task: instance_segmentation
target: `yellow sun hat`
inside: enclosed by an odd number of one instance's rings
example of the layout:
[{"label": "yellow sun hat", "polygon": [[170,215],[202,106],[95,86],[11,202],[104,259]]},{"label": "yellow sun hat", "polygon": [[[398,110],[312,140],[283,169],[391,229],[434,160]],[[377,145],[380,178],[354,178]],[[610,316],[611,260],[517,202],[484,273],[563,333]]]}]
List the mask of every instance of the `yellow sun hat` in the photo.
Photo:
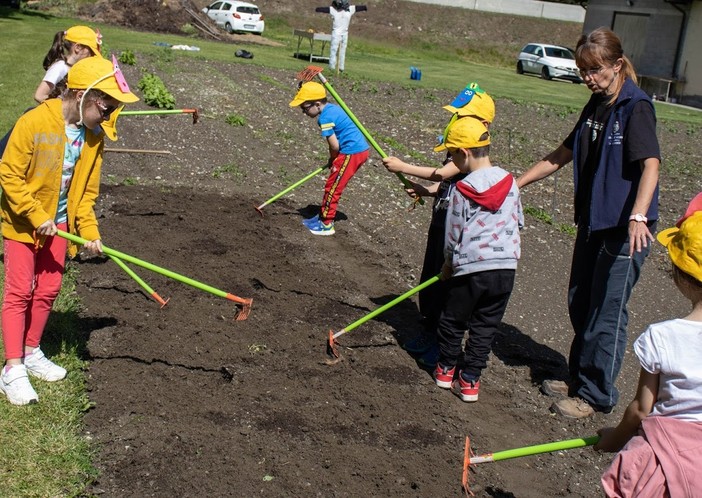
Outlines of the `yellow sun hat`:
[{"label": "yellow sun hat", "polygon": [[657,239],[667,250],[672,263],[682,271],[699,281],[702,282],[702,211],[697,211],[690,214],[680,225],[662,231],[657,234]]},{"label": "yellow sun hat", "polygon": [[99,56],[93,56],[81,60],[74,64],[69,70],[67,84],[68,88],[73,89],[83,89],[87,90],[94,89],[101,91],[121,102],[126,103],[131,103],[138,102],[139,98],[131,92],[114,56],[112,62]]},{"label": "yellow sun hat", "polygon": [[438,152],[452,148],[463,148],[467,149],[485,146],[490,144],[490,136],[488,131],[483,122],[472,117],[465,117],[454,121],[447,126],[442,142],[433,149]]},{"label": "yellow sun hat", "polygon": [[317,82],[310,81],[302,84],[294,98],[290,103],[290,107],[296,107],[307,101],[314,101],[321,100],[326,98],[326,91],[323,85]]},{"label": "yellow sun hat", "polygon": [[495,105],[493,100],[477,83],[473,82],[468,84],[450,104],[442,108],[461,117],[470,116],[474,116],[489,123],[493,122],[495,115]]},{"label": "yellow sun hat", "polygon": [[86,46],[93,52],[93,55],[101,55],[100,47],[102,43],[102,36],[99,31],[100,30],[95,31],[86,26],[73,26],[64,32],[64,39],[68,41]]}]

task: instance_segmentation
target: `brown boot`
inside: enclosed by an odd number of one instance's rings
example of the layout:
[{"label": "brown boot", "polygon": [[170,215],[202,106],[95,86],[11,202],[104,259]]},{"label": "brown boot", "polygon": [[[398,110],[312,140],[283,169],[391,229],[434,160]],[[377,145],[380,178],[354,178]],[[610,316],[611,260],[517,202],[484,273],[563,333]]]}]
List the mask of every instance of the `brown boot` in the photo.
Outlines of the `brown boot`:
[{"label": "brown boot", "polygon": [[563,381],[559,380],[544,380],[541,385],[540,389],[542,393],[549,396],[558,397],[567,397],[569,393],[569,387],[567,383]]},{"label": "brown boot", "polygon": [[565,398],[555,402],[550,408],[552,412],[559,414],[567,418],[577,419],[589,417],[594,415],[595,411],[587,402],[580,398]]}]

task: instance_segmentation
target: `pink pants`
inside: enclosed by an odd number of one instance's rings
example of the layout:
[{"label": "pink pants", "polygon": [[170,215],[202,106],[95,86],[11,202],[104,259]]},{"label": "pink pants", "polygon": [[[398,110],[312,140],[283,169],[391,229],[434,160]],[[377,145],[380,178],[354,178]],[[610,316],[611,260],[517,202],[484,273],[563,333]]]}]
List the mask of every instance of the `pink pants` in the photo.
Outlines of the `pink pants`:
[{"label": "pink pants", "polygon": [[337,206],[343,191],[346,187],[349,181],[368,158],[369,152],[365,151],[360,153],[350,154],[340,154],[334,159],[329,176],[326,183],[320,213],[320,220],[325,223],[333,222],[336,216]]},{"label": "pink pants", "polygon": [[[47,237],[43,246],[36,251],[34,245],[11,240],[4,238],[4,267],[5,271],[4,294],[2,308],[2,335],[4,346],[5,359],[16,359],[24,357],[24,346],[35,348],[39,346],[53,304],[60,291],[65,264],[67,241],[57,236]],[[66,231],[66,224],[59,224],[57,228]]]}]

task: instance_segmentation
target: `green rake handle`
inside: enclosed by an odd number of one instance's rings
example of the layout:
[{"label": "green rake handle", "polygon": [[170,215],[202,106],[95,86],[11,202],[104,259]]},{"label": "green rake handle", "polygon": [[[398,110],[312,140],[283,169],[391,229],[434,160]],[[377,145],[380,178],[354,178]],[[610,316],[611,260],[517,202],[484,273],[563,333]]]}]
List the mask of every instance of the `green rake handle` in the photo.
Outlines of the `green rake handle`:
[{"label": "green rake handle", "polygon": [[113,261],[123,270],[139,284],[147,293],[163,307],[167,304],[168,300],[162,299],[160,295],[157,293],[144,281],[132,270],[120,259],[112,255],[107,255]]},{"label": "green rake handle", "polygon": [[[320,71],[317,75],[321,82],[350,118],[359,129],[375,150],[382,158],[389,157],[388,156],[347,106],[322,73]],[[402,173],[396,172],[395,174],[403,184],[405,188],[412,188],[411,184]],[[424,205],[424,200],[419,196],[417,201],[420,205]]]},{"label": "green rake handle", "polygon": [[470,458],[470,464],[474,464],[492,462],[533,455],[588,446],[596,444],[600,438],[599,436],[589,436],[589,437],[559,441],[531,446],[507,450],[476,456]]},{"label": "green rake handle", "polygon": [[[103,245],[103,252],[109,256],[113,256],[137,265],[165,276],[196,288],[241,304],[250,306],[251,300],[242,298],[215,288],[195,280],[129,255],[109,248]],[[77,244],[84,245],[89,241],[58,229],[57,235],[70,241]]]},{"label": "green rake handle", "polygon": [[140,110],[124,111],[120,112],[120,116],[129,115],[141,115],[164,114],[171,114],[190,113],[194,113],[198,111],[195,109],[175,109],[173,110]]},{"label": "green rake handle", "polygon": [[373,311],[332,335],[332,340],[352,330],[402,301],[410,297],[418,292],[440,280],[441,273],[422,283],[377,309]]},{"label": "green rake handle", "polygon": [[323,166],[310,173],[306,176],[269,199],[259,206],[255,208],[262,214],[261,209],[267,205],[273,202],[302,184],[314,177],[327,168],[327,166]]}]

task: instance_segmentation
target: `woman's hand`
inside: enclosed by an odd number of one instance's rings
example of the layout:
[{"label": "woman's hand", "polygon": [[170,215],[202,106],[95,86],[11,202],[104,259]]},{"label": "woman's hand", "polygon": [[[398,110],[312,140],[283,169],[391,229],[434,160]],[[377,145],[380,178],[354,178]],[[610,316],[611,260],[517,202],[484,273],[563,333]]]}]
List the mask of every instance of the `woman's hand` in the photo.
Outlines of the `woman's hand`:
[{"label": "woman's hand", "polygon": [[628,228],[629,240],[629,257],[632,257],[635,251],[640,252],[648,246],[649,240],[651,243],[654,239],[645,222],[638,222],[634,220],[630,220]]}]

